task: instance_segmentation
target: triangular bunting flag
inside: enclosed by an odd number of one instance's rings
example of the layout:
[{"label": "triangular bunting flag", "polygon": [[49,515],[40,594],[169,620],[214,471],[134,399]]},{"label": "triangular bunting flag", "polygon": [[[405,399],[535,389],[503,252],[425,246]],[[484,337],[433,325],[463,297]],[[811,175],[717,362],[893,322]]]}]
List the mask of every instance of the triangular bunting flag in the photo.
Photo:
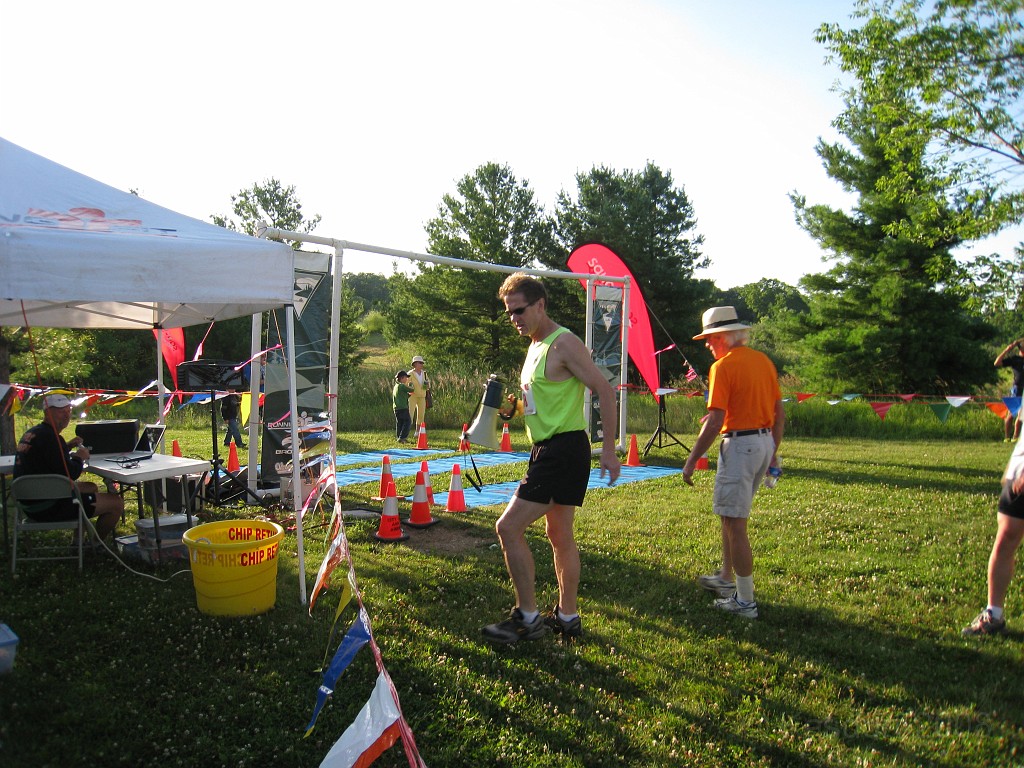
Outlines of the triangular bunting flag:
[{"label": "triangular bunting flag", "polygon": [[802,402],[815,396],[815,393],[796,393],[797,403],[802,403]]},{"label": "triangular bunting flag", "polygon": [[841,396],[845,400],[849,401],[857,398],[860,397],[860,394],[845,394]]},{"label": "triangular bunting flag", "polygon": [[1001,419],[1005,419],[1009,412],[1007,406],[1002,402],[988,402],[984,404],[991,412]]},{"label": "triangular bunting flag", "polygon": [[1004,397],[1003,402],[1007,408],[1008,413],[1013,416],[1016,417],[1020,409],[1022,398],[1020,397]]},{"label": "triangular bunting flag", "polygon": [[946,399],[947,401],[952,407],[957,408],[970,401],[972,397],[968,396],[947,396]]},{"label": "triangular bunting flag", "polygon": [[369,621],[364,609],[361,609],[359,615],[348,632],[342,640],[336,653],[330,664],[323,674],[322,681],[317,691],[317,699],[311,720],[307,726],[306,737],[313,731],[317,718],[327,699],[331,695],[341,675],[353,659],[358,651],[370,640]]},{"label": "triangular bunting flag", "polygon": [[930,407],[933,411],[940,422],[945,423],[952,408],[950,403],[939,403],[935,404],[930,404]]},{"label": "triangular bunting flag", "polygon": [[844,401],[835,399],[832,399],[827,401],[829,405],[833,406],[838,404]]},{"label": "triangular bunting flag", "polygon": [[916,392],[915,394],[903,394],[897,395],[905,402],[909,402],[916,396]]},{"label": "triangular bunting flag", "polygon": [[884,420],[888,412],[894,403],[890,402],[875,402],[869,403],[880,419]]},{"label": "triangular bunting flag", "polygon": [[378,676],[372,694],[355,719],[330,750],[321,763],[321,768],[353,768],[357,766],[368,766],[385,751],[392,746],[400,736],[400,722],[401,714],[393,697],[383,671]]}]

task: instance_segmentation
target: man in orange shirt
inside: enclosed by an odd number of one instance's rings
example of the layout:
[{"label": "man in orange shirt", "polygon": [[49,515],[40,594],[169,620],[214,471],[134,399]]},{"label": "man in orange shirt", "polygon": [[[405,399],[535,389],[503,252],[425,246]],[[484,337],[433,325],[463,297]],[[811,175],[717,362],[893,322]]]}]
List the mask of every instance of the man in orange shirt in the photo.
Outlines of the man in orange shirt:
[{"label": "man in orange shirt", "polygon": [[697,459],[704,455],[719,434],[723,437],[715,480],[713,511],[720,517],[723,555],[719,572],[698,578],[700,585],[718,596],[714,603],[716,608],[750,618],[758,616],[753,586],[753,560],[747,526],[754,496],[770,466],[778,466],[777,450],[783,436],[785,419],[776,369],[767,355],[746,347],[750,326],[740,322],[733,306],[709,308],[702,316],[703,331],[693,339],[703,339],[717,361],[710,368],[707,412],[700,432],[683,469],[683,479],[690,486]]}]

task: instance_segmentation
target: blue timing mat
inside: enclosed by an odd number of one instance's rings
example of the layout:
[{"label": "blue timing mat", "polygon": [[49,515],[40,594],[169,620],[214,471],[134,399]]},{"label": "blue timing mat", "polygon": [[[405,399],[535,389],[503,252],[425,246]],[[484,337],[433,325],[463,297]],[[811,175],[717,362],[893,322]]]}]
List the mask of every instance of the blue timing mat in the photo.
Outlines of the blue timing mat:
[{"label": "blue timing mat", "polygon": [[[391,462],[392,476],[396,479],[413,477],[420,469],[422,459],[426,459],[431,476],[450,473],[455,464],[459,464],[463,477],[463,489],[467,507],[472,508],[506,504],[517,489],[520,481],[510,481],[482,486],[478,493],[465,477],[467,470],[472,471],[472,464],[464,453],[438,457],[438,453],[454,453],[450,451],[435,452],[405,449],[386,451],[371,451],[338,456],[337,466],[371,462],[382,463],[385,454],[391,459],[420,459],[421,461]],[[614,487],[629,483],[679,474],[681,469],[658,466],[623,467]],[[375,482],[379,483],[381,466],[341,470],[336,473],[338,486]],[[529,459],[529,452],[490,452],[472,455],[477,468],[519,462],[526,463]],[[607,488],[607,476],[603,480],[597,467],[591,470],[588,490]],[[449,493],[434,490],[435,505],[446,506]],[[426,458],[432,454],[436,458]]]},{"label": "blue timing mat", "polygon": [[[479,493],[464,480],[463,494],[468,508],[474,508],[495,505],[504,505],[510,500],[520,482],[515,481],[483,486]],[[681,470],[677,468],[655,466],[631,467],[622,466],[620,475],[613,488],[629,483],[681,474]],[[607,474],[602,480],[599,468],[592,468],[588,485],[588,491],[607,487]],[[434,495],[435,505],[447,506],[448,492],[438,493],[435,489]]]}]

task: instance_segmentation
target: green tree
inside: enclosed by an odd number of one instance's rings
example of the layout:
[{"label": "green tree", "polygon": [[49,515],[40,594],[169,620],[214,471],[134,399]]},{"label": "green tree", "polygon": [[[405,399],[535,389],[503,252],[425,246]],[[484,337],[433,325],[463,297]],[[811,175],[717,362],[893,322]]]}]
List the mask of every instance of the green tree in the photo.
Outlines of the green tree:
[{"label": "green tree", "polygon": [[[892,126],[857,95],[849,94],[842,130],[851,145],[819,141],[817,150],[829,175],[859,197],[851,213],[819,205],[808,205],[803,197],[792,195],[799,223],[839,262],[828,273],[806,276],[800,283],[808,296],[809,314],[792,316],[789,331],[798,342],[799,357],[795,367],[804,385],[841,391],[956,393],[993,379],[993,367],[983,344],[991,338],[992,327],[965,308],[960,292],[946,287],[957,270],[951,251],[958,243],[948,222],[961,214],[950,203],[927,160],[928,135],[903,143],[898,156],[881,140]],[[880,193],[894,173],[919,191],[915,198]],[[924,239],[911,234],[925,226],[933,229]]]},{"label": "green tree", "polygon": [[[416,276],[393,275],[389,281],[392,299],[386,313],[385,337],[392,343],[410,343],[434,359],[443,360],[458,355],[481,363],[498,373],[513,370],[522,357],[522,346],[497,297],[497,289],[508,274],[422,263]],[[487,162],[456,184],[456,193],[444,195],[436,217],[426,225],[429,251],[437,255],[516,268],[534,267],[539,261],[552,262],[555,248],[550,221],[527,183],[518,181],[507,166]],[[546,287],[555,296],[565,290],[564,281],[546,281]],[[552,316],[559,317],[558,302],[552,298]]]},{"label": "green tree", "polygon": [[[556,234],[566,253],[587,242],[600,242],[615,251],[631,270],[648,303],[657,346],[673,341],[687,349],[687,357],[708,363],[702,346],[690,340],[699,331],[700,313],[715,292],[711,282],[694,279],[695,270],[709,265],[710,260],[700,252],[704,237],[696,233],[696,219],[693,208],[683,188],[675,186],[671,175],[649,162],[642,171],[616,171],[603,166],[576,175],[576,199],[564,191],[559,194],[556,206]],[[664,362],[662,378],[667,381],[678,375],[683,367],[681,358],[669,355]],[[559,253],[560,263],[550,262],[549,266],[565,269],[565,256]]]},{"label": "green tree", "polygon": [[362,302],[364,309],[364,313],[376,309],[383,309],[390,301],[390,294],[387,277],[383,275],[374,273],[354,273],[344,275],[345,283]]},{"label": "green tree", "polygon": [[[261,183],[255,183],[252,187],[240,190],[238,194],[232,196],[233,212],[237,219],[221,215],[212,215],[211,220],[217,225],[233,231],[240,231],[252,236],[257,236],[261,224],[265,223],[275,228],[294,232],[311,233],[321,221],[321,216],[317,214],[307,219],[304,215],[294,185],[284,186],[277,178],[270,178]],[[292,241],[292,247],[297,249],[300,245],[300,241]]]},{"label": "green tree", "polygon": [[809,311],[807,301],[797,288],[772,278],[765,278],[756,282],[735,287],[722,292],[721,297],[714,303],[735,306],[740,317],[754,324],[751,334],[752,345],[764,352],[773,360],[780,375],[788,373],[796,356],[786,330],[791,324],[791,318]]},{"label": "green tree", "polygon": [[[816,35],[842,69],[856,77],[857,87],[888,130],[878,136],[879,145],[894,163],[894,172],[886,179],[887,193],[910,200],[917,194],[915,174],[898,164],[904,145],[914,146],[922,135],[930,137],[933,169],[940,169],[948,190],[960,203],[955,217],[937,209],[934,216],[903,224],[918,226],[909,233],[918,237],[975,239],[1021,219],[1024,194],[1019,185],[1019,170],[1024,161],[1024,129],[1021,124],[1021,94],[1024,83],[1024,28],[1021,18],[1024,2],[1013,0],[858,0],[854,17],[864,23],[846,31],[836,24],[822,25]],[[942,218],[947,231],[940,231],[935,222]]]}]

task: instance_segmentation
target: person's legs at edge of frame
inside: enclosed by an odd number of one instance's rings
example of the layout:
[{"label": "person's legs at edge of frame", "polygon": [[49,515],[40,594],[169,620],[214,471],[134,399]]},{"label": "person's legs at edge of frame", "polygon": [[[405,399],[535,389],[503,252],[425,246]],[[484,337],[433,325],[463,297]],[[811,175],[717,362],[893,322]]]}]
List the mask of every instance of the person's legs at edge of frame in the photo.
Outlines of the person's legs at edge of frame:
[{"label": "person's legs at edge of frame", "polygon": [[758,618],[758,607],[754,596],[753,573],[753,559],[748,530],[748,523],[754,495],[757,491],[770,462],[774,444],[769,433],[727,439],[722,442],[713,498],[713,511],[720,516],[723,538],[723,571],[727,566],[735,576],[735,592],[721,596],[713,602],[716,608],[750,618]]},{"label": "person's legs at edge of frame", "polygon": [[1004,632],[1006,628],[1004,609],[1005,598],[1014,573],[1016,554],[1024,537],[1024,494],[1013,494],[1010,483],[1005,483],[1000,496],[997,517],[997,532],[988,563],[988,605],[979,614],[970,625],[961,631],[964,636],[992,635]]}]

